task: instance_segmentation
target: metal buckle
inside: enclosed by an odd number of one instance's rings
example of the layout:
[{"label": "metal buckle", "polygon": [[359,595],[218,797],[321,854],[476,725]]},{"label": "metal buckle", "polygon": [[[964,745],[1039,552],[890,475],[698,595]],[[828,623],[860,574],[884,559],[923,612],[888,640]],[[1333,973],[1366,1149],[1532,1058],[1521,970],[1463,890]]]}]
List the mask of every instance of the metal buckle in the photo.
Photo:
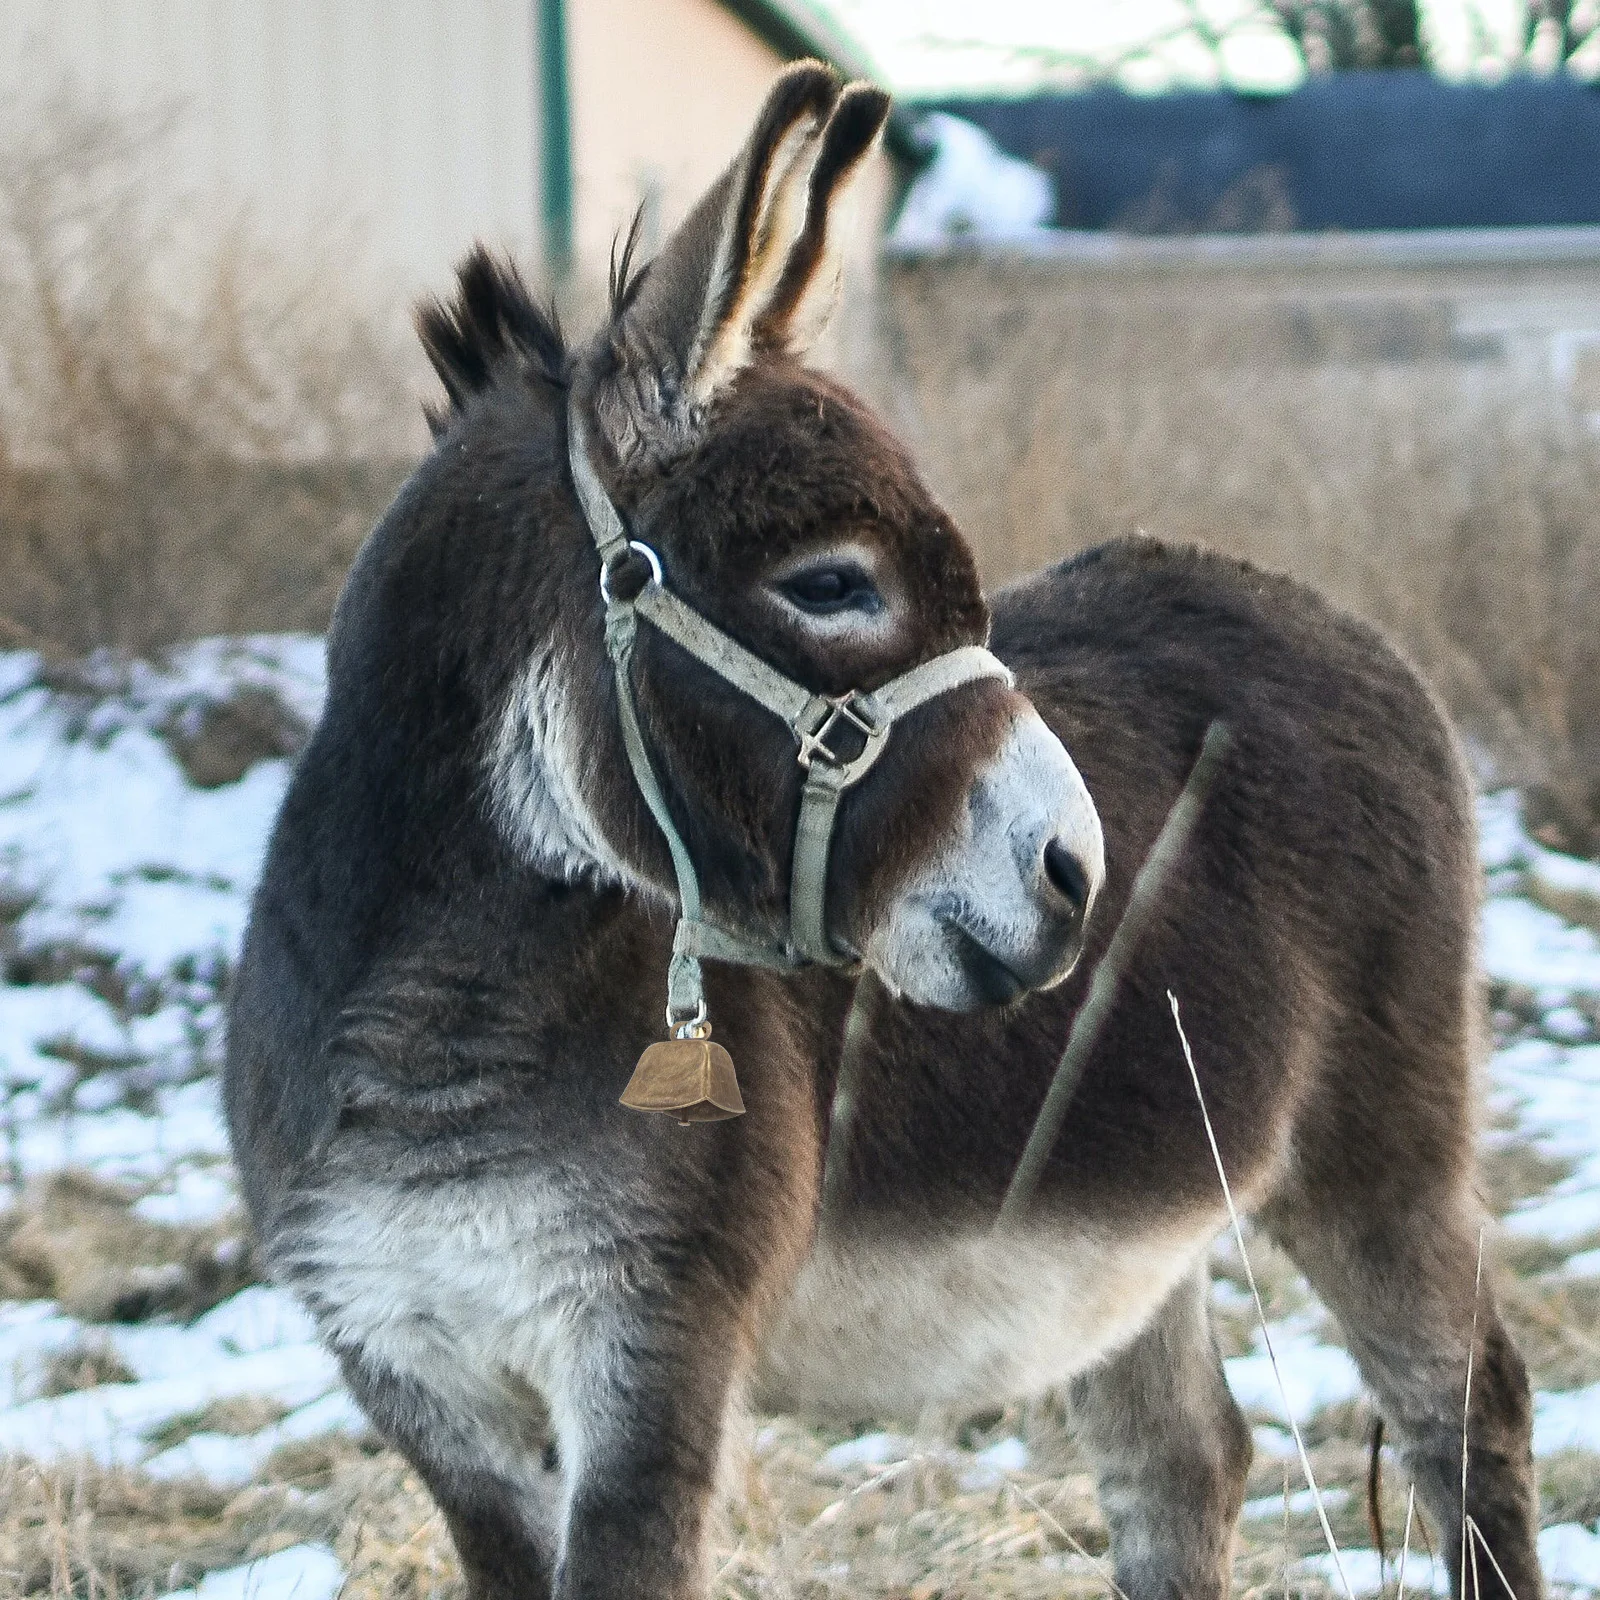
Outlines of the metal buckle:
[{"label": "metal buckle", "polygon": [[662,565],[655,551],[649,545],[637,540],[629,540],[626,550],[618,551],[610,561],[602,564],[600,574],[600,592],[605,603],[609,606],[612,602],[610,587],[611,572],[635,555],[643,557],[650,570],[649,582],[662,587],[664,577]]},{"label": "metal buckle", "polygon": [[858,690],[850,690],[837,697],[825,697],[830,710],[814,732],[802,734],[797,758],[802,768],[809,771],[815,759],[821,757],[829,766],[842,767],[848,765],[846,759],[830,747],[827,741],[831,733],[844,722],[860,730],[869,743],[885,730],[855,708],[862,697]]}]

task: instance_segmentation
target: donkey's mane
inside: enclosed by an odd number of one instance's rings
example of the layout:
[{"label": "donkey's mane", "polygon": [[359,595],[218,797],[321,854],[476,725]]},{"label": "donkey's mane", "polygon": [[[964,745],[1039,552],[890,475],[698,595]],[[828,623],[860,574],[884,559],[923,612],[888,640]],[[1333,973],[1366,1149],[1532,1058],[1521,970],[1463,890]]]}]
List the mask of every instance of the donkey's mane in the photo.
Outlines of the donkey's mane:
[{"label": "donkey's mane", "polygon": [[447,429],[453,416],[462,414],[472,397],[489,389],[510,371],[560,385],[567,381],[568,350],[554,307],[540,307],[514,263],[493,253],[477,243],[458,267],[455,294],[447,300],[428,299],[417,308],[416,328],[424,350],[448,397],[448,406],[426,404],[423,411],[436,438]]}]

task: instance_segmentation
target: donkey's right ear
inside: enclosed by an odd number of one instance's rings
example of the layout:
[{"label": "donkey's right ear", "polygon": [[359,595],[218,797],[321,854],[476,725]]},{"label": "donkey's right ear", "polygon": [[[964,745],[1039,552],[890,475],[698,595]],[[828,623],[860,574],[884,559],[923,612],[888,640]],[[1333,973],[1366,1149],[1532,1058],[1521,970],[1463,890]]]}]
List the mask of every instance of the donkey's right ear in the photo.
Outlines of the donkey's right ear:
[{"label": "donkey's right ear", "polygon": [[644,455],[668,459],[688,448],[709,400],[750,360],[757,328],[782,284],[791,254],[805,226],[810,179],[820,151],[822,134],[842,90],[836,73],[819,62],[803,61],[789,66],[777,79],[739,156],[702,198],[614,313],[610,339],[611,372],[599,376],[593,400],[599,425],[621,460]]}]

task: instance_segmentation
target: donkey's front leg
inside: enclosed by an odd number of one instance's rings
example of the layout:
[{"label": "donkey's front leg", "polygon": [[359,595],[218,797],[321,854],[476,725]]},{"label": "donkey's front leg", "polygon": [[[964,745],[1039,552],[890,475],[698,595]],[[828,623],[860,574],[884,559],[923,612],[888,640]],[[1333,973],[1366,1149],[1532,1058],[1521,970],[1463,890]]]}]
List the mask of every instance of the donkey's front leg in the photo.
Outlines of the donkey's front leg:
[{"label": "donkey's front leg", "polygon": [[607,1325],[581,1357],[557,1414],[569,1480],[566,1523],[555,1583],[556,1600],[697,1600],[708,1583],[708,1535],[729,1443],[730,1417],[741,1393],[751,1336],[737,1307],[728,1303],[726,1284],[678,1285],[670,1303],[630,1306],[604,1318]]},{"label": "donkey's front leg", "polygon": [[1204,1264],[1181,1282],[1150,1323],[1129,1345],[1074,1381],[1071,1398],[1080,1434],[1095,1463],[1102,1508],[1109,1524],[1117,1584],[1128,1600],[1220,1600],[1229,1592],[1232,1546],[1252,1451],[1249,1429],[1230,1393],[1209,1328]]}]

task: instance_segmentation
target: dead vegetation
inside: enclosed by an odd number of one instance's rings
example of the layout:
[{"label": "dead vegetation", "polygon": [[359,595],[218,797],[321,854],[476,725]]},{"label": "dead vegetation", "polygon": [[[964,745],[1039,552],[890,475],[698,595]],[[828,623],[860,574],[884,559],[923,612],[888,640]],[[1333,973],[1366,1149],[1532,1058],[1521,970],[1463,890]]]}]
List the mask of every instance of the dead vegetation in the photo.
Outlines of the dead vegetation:
[{"label": "dead vegetation", "polygon": [[1138,532],[1201,542],[1303,578],[1388,631],[1425,670],[1468,735],[1487,776],[1525,788],[1530,824],[1546,842],[1584,854],[1600,853],[1600,547],[1600,436],[1546,372],[1460,340],[1441,301],[1395,289],[1395,306],[1317,311],[1314,295],[1301,307],[1292,279],[1248,293],[1219,281],[1215,306],[1197,290],[1115,288],[1102,299],[1050,267],[970,258],[893,266],[885,302],[885,364],[862,375],[907,438],[977,549],[989,581],[1004,581],[1101,541]]},{"label": "dead vegetation", "polygon": [[[0,1300],[55,1299],[67,1313],[92,1323],[138,1322],[160,1314],[190,1321],[255,1280],[251,1251],[236,1219],[199,1227],[148,1222],[132,1208],[140,1193],[136,1187],[108,1183],[82,1172],[66,1171],[34,1183],[0,1212]],[[92,1372],[96,1359],[93,1347],[77,1347],[62,1358],[58,1392],[88,1385],[66,1381],[74,1367]]]},{"label": "dead vegetation", "polygon": [[422,433],[410,396],[411,342],[394,310],[365,302],[351,289],[351,242],[339,238],[269,250],[240,217],[216,219],[201,197],[178,196],[161,185],[171,116],[110,114],[64,88],[5,110],[0,133],[0,645],[76,655],[102,645],[146,653],[180,638],[225,631],[323,626],[351,554],[403,475]]}]

